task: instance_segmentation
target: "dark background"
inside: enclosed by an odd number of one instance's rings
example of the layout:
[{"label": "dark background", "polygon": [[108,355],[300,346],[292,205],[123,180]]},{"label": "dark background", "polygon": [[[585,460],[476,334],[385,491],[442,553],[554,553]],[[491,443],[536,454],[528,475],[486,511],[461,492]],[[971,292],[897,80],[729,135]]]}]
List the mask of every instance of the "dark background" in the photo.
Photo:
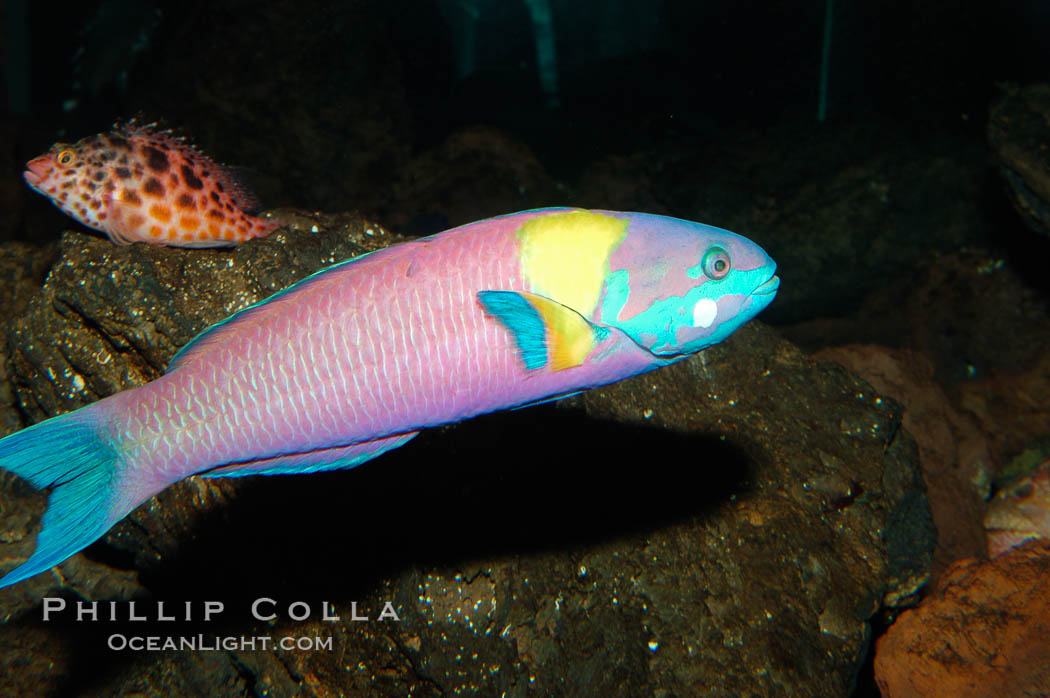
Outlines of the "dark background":
[{"label": "dark background", "polygon": [[[557,91],[543,91],[529,6],[516,0],[281,2],[187,0],[179,3],[120,0],[64,6],[4,0],[4,56],[7,103],[0,121],[0,146],[6,174],[0,183],[0,238],[44,244],[72,223],[19,179],[25,162],[59,140],[77,140],[131,117],[161,121],[249,181],[266,206],[361,212],[402,233],[421,234],[516,210],[560,204],[663,213],[733,229],[763,244],[781,264],[784,290],[764,318],[779,323],[850,313],[869,290],[912,274],[933,256],[974,245],[1000,250],[1023,266],[1032,258],[1031,240],[1008,205],[985,145],[988,110],[1004,85],[1044,80],[1049,62],[1050,9],[1042,2],[861,1],[835,3],[829,25],[822,0],[729,3],[667,0],[551,0]],[[826,91],[820,89],[825,38],[828,48]],[[817,120],[823,93],[825,120]]]},{"label": "dark background", "polygon": [[[255,0],[111,1],[62,5],[2,0],[5,100],[0,118],[0,238],[43,247],[75,224],[20,181],[24,163],[60,140],[78,140],[135,115],[174,129],[253,184],[265,206],[360,212],[401,233],[425,234],[486,217],[534,207],[564,205],[662,213],[729,228],[756,240],[779,262],[783,289],[762,318],[808,349],[860,340],[918,349],[928,356],[945,386],[1025,367],[1041,349],[1024,340],[1026,298],[1048,298],[1048,239],[1028,229],[1011,206],[987,143],[988,110],[1008,87],[1047,81],[1050,63],[1050,4],[1042,1],[837,0],[828,25],[825,0],[709,1],[699,0],[550,0],[557,69],[557,91],[543,90],[529,5],[521,0],[377,0],[269,2]],[[971,290],[965,274],[914,305],[911,317],[894,317],[895,304],[938,259],[966,251],[978,262],[1003,260],[1021,282],[999,296]],[[474,448],[500,448],[499,421],[454,430]],[[296,481],[291,494],[308,500],[317,483]],[[988,328],[972,319],[996,314],[1003,307],[1003,325]],[[848,320],[875,296],[883,311]],[[812,324],[819,317],[847,318],[837,325]]]}]

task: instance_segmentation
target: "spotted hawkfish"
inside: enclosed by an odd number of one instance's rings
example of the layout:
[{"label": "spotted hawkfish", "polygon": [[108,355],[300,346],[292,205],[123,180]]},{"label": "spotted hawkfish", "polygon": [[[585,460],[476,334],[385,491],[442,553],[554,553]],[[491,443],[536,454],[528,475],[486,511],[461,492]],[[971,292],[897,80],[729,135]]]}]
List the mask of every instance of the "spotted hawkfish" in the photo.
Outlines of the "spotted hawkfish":
[{"label": "spotted hawkfish", "polygon": [[48,152],[28,162],[23,177],[30,187],[47,197],[63,211],[86,226],[105,233],[117,244],[141,242],[187,247],[227,246],[272,233],[279,221],[248,214],[260,207],[255,197],[226,170],[170,132],[131,123],[71,144],[57,142]]},{"label": "spotted hawkfish", "polygon": [[480,221],[333,265],[207,329],[175,355],[166,373],[152,382],[42,422],[0,440],[0,467],[50,492],[33,556],[0,580],[1,587],[48,569],[92,542],[141,503],[173,483],[192,475],[215,477],[311,472],[353,467],[410,441],[422,428],[455,422],[484,413],[551,400],[671,364],[722,340],[772,302],[779,285],[773,260],[749,239],[715,227],[657,215],[571,209],[539,209]]}]

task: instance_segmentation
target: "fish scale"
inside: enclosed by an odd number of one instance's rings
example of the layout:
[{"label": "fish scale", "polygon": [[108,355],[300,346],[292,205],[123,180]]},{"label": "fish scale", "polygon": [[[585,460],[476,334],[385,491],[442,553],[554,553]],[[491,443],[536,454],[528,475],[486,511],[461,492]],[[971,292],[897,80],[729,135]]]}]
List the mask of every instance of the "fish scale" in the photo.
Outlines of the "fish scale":
[{"label": "fish scale", "polygon": [[269,234],[280,225],[279,221],[248,214],[258,208],[258,201],[229,172],[180,139],[151,127],[132,123],[116,126],[114,131],[85,138],[73,144],[57,143],[46,153],[30,161],[23,176],[30,187],[49,198],[59,208],[84,225],[105,233],[116,244],[140,242],[188,247],[227,246]]},{"label": "fish scale", "polygon": [[547,208],[489,219],[332,266],[204,331],[176,355],[164,377],[0,439],[0,467],[51,491],[35,553],[0,581],[3,587],[54,565],[96,539],[134,508],[172,483],[195,474],[216,477],[305,472],[353,467],[407,442],[422,428],[459,421],[482,413],[550,400],[673,363],[725,338],[772,301],[779,284],[773,261],[748,239],[702,224],[646,214]]}]

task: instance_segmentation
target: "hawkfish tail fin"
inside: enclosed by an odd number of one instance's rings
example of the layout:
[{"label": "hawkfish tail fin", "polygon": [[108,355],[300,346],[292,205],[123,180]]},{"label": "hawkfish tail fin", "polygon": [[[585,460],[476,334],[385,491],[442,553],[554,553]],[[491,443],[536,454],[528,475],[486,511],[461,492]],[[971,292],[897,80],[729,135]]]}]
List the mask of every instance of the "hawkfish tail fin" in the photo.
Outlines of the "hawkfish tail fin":
[{"label": "hawkfish tail fin", "polygon": [[0,439],[0,468],[26,480],[35,487],[48,492],[48,500],[33,554],[23,563],[0,578],[0,587],[11,585],[56,565],[96,540],[139,503],[156,492],[136,492],[125,479],[126,467],[119,447],[110,436],[108,413],[103,403],[97,403],[71,413],[52,418]]}]

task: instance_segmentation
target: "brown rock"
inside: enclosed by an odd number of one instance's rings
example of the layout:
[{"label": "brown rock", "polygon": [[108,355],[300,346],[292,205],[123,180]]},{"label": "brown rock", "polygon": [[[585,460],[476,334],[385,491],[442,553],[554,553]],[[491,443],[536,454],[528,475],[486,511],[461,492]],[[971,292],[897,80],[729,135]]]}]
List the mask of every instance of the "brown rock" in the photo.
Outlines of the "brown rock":
[{"label": "brown rock", "polygon": [[916,609],[904,613],[876,645],[875,676],[884,698],[916,696],[964,698],[1050,695],[1050,588],[1045,581],[1050,577],[1050,542],[1030,543],[989,561],[961,560],[943,574],[938,592]]},{"label": "brown rock", "polygon": [[934,578],[956,559],[985,556],[985,535],[980,522],[985,508],[980,484],[988,481],[988,469],[991,463],[984,435],[970,416],[956,409],[934,377],[933,364],[915,352],[894,350],[874,345],[851,345],[820,350],[812,358],[839,363],[869,382],[881,394],[889,396],[900,403],[903,409],[903,426],[916,440],[931,509],[938,534],[932,573]]},{"label": "brown rock", "polygon": [[[785,331],[789,337],[809,347],[859,341],[890,345],[897,348],[876,350],[851,347],[822,351],[816,355],[839,360],[877,387],[903,403],[905,428],[914,434],[919,443],[928,496],[940,539],[934,555],[934,576],[953,560],[965,556],[984,557],[978,535],[983,513],[978,496],[1014,457],[1050,430],[1050,329],[1050,314],[1043,292],[1029,284],[1017,269],[984,251],[972,250],[949,254],[934,261],[911,281],[870,294],[861,312],[855,317],[812,321]],[[1009,536],[1020,531],[1026,537],[1042,529],[1040,509],[1033,510],[1010,489],[999,497],[1005,501],[992,507],[988,544],[997,550],[1016,541]],[[970,482],[971,475],[980,475],[982,461],[987,472],[983,482]]]},{"label": "brown rock", "polygon": [[[565,204],[554,181],[529,148],[509,135],[493,128],[475,127],[456,131],[442,143],[413,159],[407,166],[398,181],[389,205],[384,208],[383,219],[399,230],[421,234],[429,234],[477,220],[513,211]],[[428,218],[437,220],[428,227],[425,222]],[[407,217],[405,211],[415,212],[415,217]]]},{"label": "brown rock", "polygon": [[[61,593],[114,600],[126,615],[128,598],[144,592],[154,599],[223,601],[228,610],[221,623],[71,624],[76,636],[68,653],[58,653],[65,631],[11,655],[40,672],[48,655],[67,685],[94,685],[99,692],[199,693],[202,686],[223,686],[221,693],[290,692],[305,685],[317,693],[648,695],[847,695],[870,643],[872,616],[910,606],[927,578],[933,538],[914,442],[900,427],[900,408],[836,365],[810,361],[771,330],[754,322],[696,358],[575,398],[574,409],[542,408],[499,414],[424,433],[412,444],[351,472],[213,481],[189,478],[140,507],[99,543],[60,566],[47,593],[77,564],[92,563],[91,579],[112,580],[95,591],[70,583]],[[35,418],[65,410],[155,376],[178,346],[203,326],[356,249],[363,222],[316,216],[320,234],[287,230],[224,252],[116,246],[96,236],[66,235],[62,258],[26,314],[7,329],[12,371],[23,411]],[[330,642],[327,652],[241,647],[223,654],[186,650],[157,654],[106,651],[107,637],[116,633],[169,637],[316,637]],[[0,629],[0,641],[18,647],[24,627],[40,625],[35,588]],[[7,524],[15,559],[39,510],[30,506]],[[259,597],[278,599],[280,615],[272,624],[252,618],[247,609]],[[289,603],[302,600],[315,610],[308,622],[289,619]],[[135,570],[138,587],[116,585],[120,568]],[[331,602],[342,620],[320,620],[321,602]],[[400,620],[378,620],[388,601]],[[370,622],[352,621],[353,603]]]},{"label": "brown rock", "polygon": [[[1047,373],[1045,354],[1050,342],[1050,311],[1044,291],[1030,282],[1015,266],[987,251],[975,249],[945,255],[932,261],[908,281],[884,286],[867,296],[859,312],[843,318],[817,318],[782,330],[787,338],[809,351],[846,344],[877,344],[897,349],[912,348],[934,364],[936,379],[954,399],[956,387],[994,377],[1015,375],[1034,370],[1043,361],[1042,373]],[[1017,444],[1011,438],[1004,455],[1010,458],[1031,436]]]},{"label": "brown rock", "polygon": [[[1050,401],[1046,400],[1050,392],[1050,342],[1033,347],[1039,352],[1034,361],[1013,371],[1008,370],[996,371],[978,380],[958,385],[958,401],[961,408],[972,415],[983,432],[988,435],[991,451],[999,463],[1004,463],[1029,446],[1033,441],[1050,433]],[[1050,328],[1044,316],[1035,316],[1034,322]]]},{"label": "brown rock", "polygon": [[988,128],[989,144],[999,165],[1014,207],[1031,230],[1050,235],[1050,84],[1038,84],[1021,88],[1016,86],[1007,87],[1003,96],[991,110]]}]

